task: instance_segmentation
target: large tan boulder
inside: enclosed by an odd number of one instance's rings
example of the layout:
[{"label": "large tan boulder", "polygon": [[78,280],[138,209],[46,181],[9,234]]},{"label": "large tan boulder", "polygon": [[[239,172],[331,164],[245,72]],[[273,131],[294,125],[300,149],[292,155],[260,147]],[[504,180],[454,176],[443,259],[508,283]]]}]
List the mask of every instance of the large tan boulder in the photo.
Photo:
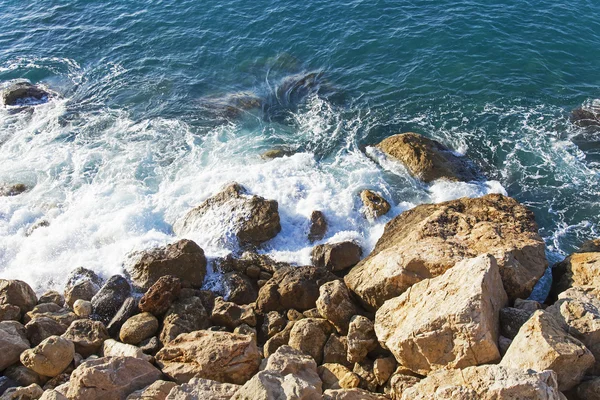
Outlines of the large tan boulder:
[{"label": "large tan boulder", "polygon": [[258,369],[262,357],[252,336],[235,334],[227,332],[211,331],[196,331],[191,333],[182,334],[170,342],[156,354],[156,361],[163,372],[169,377],[179,383],[185,383],[194,377],[203,378],[225,383],[244,384]]},{"label": "large tan boulder", "polygon": [[499,310],[505,305],[507,298],[503,288],[496,260],[491,255],[483,255],[474,259],[462,261],[441,276],[417,283],[399,297],[387,301],[376,313],[375,331],[380,342],[391,351],[400,364],[417,373],[427,375],[430,371],[445,368],[460,368],[498,361],[501,357],[498,348],[498,330]]},{"label": "large tan boulder", "polygon": [[0,397],[0,400],[32,400],[39,399],[43,394],[43,389],[39,385],[35,383],[25,387],[15,387],[7,389]]},{"label": "large tan boulder", "polygon": [[[274,200],[268,200],[258,196],[248,194],[246,189],[236,182],[227,186],[220,192],[206,200],[201,204],[187,213],[184,217],[176,222],[173,227],[174,232],[179,236],[184,236],[192,232],[201,231],[206,231],[206,227],[211,225],[215,218],[220,218],[220,222],[226,225],[221,232],[233,233],[238,239],[241,244],[258,245],[271,239],[277,235],[281,229],[278,207],[278,203]],[[225,237],[217,239],[225,240]]]},{"label": "large tan boulder", "polygon": [[512,400],[519,399],[552,400],[566,400],[557,387],[556,374],[552,371],[540,371],[511,369],[498,365],[485,365],[460,369],[439,370],[433,373],[413,386],[404,390],[400,400]]},{"label": "large tan boulder", "polygon": [[544,243],[538,232],[533,213],[513,199],[495,193],[478,198],[464,198],[437,204],[424,204],[402,213],[387,224],[384,232],[372,253],[351,270],[345,279],[348,288],[357,294],[366,306],[376,310],[384,301],[397,296],[419,281],[441,275],[461,260],[488,253],[496,257],[505,289],[510,299],[527,298],[535,284],[545,271],[547,264]]},{"label": "large tan boulder", "polygon": [[176,383],[162,380],[159,380],[144,388],[140,390],[135,391],[127,396],[126,400],[165,400],[173,388],[177,387]]},{"label": "large tan boulder", "polygon": [[344,366],[340,364],[330,363],[326,363],[318,367],[318,372],[323,384],[323,389],[335,389],[345,388],[347,389],[359,387],[360,380],[359,376],[354,373]]},{"label": "large tan boulder", "polygon": [[560,294],[571,287],[586,286],[591,286],[600,289],[600,251],[594,252],[577,252],[570,255],[562,261],[556,264],[552,269],[553,279],[553,283],[550,297],[555,298]]},{"label": "large tan boulder", "polygon": [[163,320],[162,328],[160,334],[160,341],[164,345],[175,339],[178,335],[208,328],[211,325],[208,314],[200,297],[193,296],[188,298],[178,300],[168,310]]},{"label": "large tan boulder", "polygon": [[579,383],[587,370],[593,366],[595,362],[594,356],[581,342],[564,331],[558,321],[549,313],[539,310],[534,313],[528,321],[520,329],[502,360],[500,364],[506,367],[524,370],[531,369],[538,371],[553,370],[557,375],[558,386],[561,391],[569,390]]},{"label": "large tan boulder", "polygon": [[37,298],[35,293],[31,287],[25,282],[18,280],[14,280],[0,279],[0,305],[11,305],[19,307],[22,315],[31,310],[32,310],[37,303]]},{"label": "large tan boulder", "polygon": [[27,339],[24,327],[18,321],[2,321],[0,324],[0,350],[0,372],[15,363],[19,361],[19,357],[22,352],[30,348],[30,344]]},{"label": "large tan boulder", "polygon": [[323,359],[323,348],[333,330],[332,326],[327,320],[319,318],[305,318],[295,322],[290,333],[289,342],[290,346],[309,355],[320,365]]},{"label": "large tan boulder", "polygon": [[68,386],[67,397],[71,399],[99,400],[112,399],[123,399],[134,391],[142,389],[160,379],[162,375],[160,371],[148,362],[137,358],[127,357],[104,357],[85,361],[72,372]]},{"label": "large tan boulder", "polygon": [[51,336],[32,349],[25,350],[20,356],[20,360],[23,365],[41,375],[50,377],[54,377],[60,374],[71,362],[75,355],[75,346],[71,341],[58,336]]},{"label": "large tan boulder", "polygon": [[199,378],[193,378],[187,383],[174,387],[168,394],[165,400],[199,400],[203,399],[218,400],[230,400],[240,387],[240,385],[219,382],[211,380]]},{"label": "large tan boulder", "polygon": [[319,288],[320,295],[316,303],[317,309],[322,317],[328,320],[336,329],[340,334],[347,334],[350,320],[353,316],[360,312],[350,297],[350,294],[344,282],[336,279],[335,281],[328,282]]},{"label": "large tan boulder", "polygon": [[415,133],[410,132],[392,136],[385,139],[376,146],[380,150],[388,157],[403,164],[413,176],[425,182],[430,182],[442,178],[452,181],[470,181],[476,179],[476,175],[469,163],[462,158],[455,155],[448,147],[437,141]]}]

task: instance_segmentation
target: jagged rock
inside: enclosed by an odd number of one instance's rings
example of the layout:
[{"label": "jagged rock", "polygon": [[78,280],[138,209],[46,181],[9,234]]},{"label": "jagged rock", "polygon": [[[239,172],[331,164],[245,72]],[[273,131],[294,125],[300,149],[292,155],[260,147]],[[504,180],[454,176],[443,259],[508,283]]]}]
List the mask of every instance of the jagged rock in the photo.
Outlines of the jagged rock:
[{"label": "jagged rock", "polygon": [[250,276],[249,269],[254,269],[258,268],[260,270],[259,275],[255,277],[257,279],[267,273],[273,274],[279,269],[285,267],[290,267],[290,264],[282,262],[277,262],[267,255],[257,253],[250,251],[245,251],[239,258],[231,254],[216,261],[216,269],[224,273],[232,272],[236,272]]},{"label": "jagged rock", "polygon": [[238,305],[232,302],[225,302],[222,297],[216,297],[211,318],[212,323],[219,326],[223,326],[232,329],[242,324],[246,324],[252,326],[256,326],[257,320],[253,307],[246,305]]},{"label": "jagged rock", "polygon": [[32,384],[37,384],[43,386],[48,379],[47,377],[42,376],[34,371],[20,364],[14,364],[3,371],[3,375],[11,379],[16,382],[20,386],[28,386]]},{"label": "jagged rock", "polygon": [[387,396],[378,393],[374,393],[358,388],[354,388],[350,389],[334,389],[326,390],[323,394],[322,400],[390,400]]},{"label": "jagged rock", "polygon": [[352,301],[348,289],[342,281],[336,280],[326,283],[319,288],[320,295],[316,303],[317,309],[320,315],[331,323],[340,334],[347,334],[350,320],[353,316],[359,313],[357,308]]},{"label": "jagged rock", "polygon": [[169,309],[174,301],[179,297],[181,290],[181,282],[179,278],[171,275],[167,275],[159,278],[149,289],[140,300],[139,305],[139,309],[143,312],[148,312],[156,316],[161,316]]},{"label": "jagged rock", "polygon": [[396,369],[397,364],[395,358],[390,356],[391,357],[381,357],[376,359],[373,364],[373,373],[379,386],[383,386],[389,379]]},{"label": "jagged rock", "polygon": [[194,287],[198,287],[202,286],[206,272],[207,261],[203,250],[194,242],[190,240],[184,239],[166,246],[135,253],[130,256],[134,262],[125,267],[130,276],[134,285],[144,290],[148,289],[161,277],[167,275],[172,275],[189,284]]},{"label": "jagged rock", "polygon": [[7,389],[1,397],[0,395],[0,400],[34,400],[38,399],[42,396],[43,392],[42,388],[37,384],[32,384],[25,387],[18,387]]},{"label": "jagged rock", "polygon": [[296,152],[295,150],[288,148],[276,148],[268,150],[261,154],[261,158],[267,160],[284,157],[285,156],[291,156],[295,154]]},{"label": "jagged rock", "polygon": [[500,334],[505,337],[510,339],[514,339],[523,324],[525,324],[530,317],[532,312],[510,307],[505,307],[500,310]]},{"label": "jagged rock", "polygon": [[323,348],[333,330],[333,328],[327,320],[318,318],[305,318],[295,323],[290,333],[289,346],[310,355],[319,364],[321,364],[323,359]]},{"label": "jagged rock", "polygon": [[33,319],[25,325],[25,330],[27,338],[32,346],[36,346],[50,336],[60,336],[67,330],[66,326],[51,318],[45,317],[37,317]]},{"label": "jagged rock", "polygon": [[499,311],[507,302],[496,261],[491,255],[483,255],[476,258],[460,262],[442,276],[417,283],[399,297],[387,301],[376,313],[375,330],[378,338],[393,354],[399,363],[417,373],[427,375],[430,371],[442,368],[459,368],[491,362],[499,360],[500,356],[497,346]]},{"label": "jagged rock", "polygon": [[112,339],[107,339],[102,346],[102,353],[104,357],[132,357],[137,358],[148,361],[152,361],[152,356],[145,354],[142,349],[133,345],[122,343]]},{"label": "jagged rock", "polygon": [[2,92],[3,105],[16,106],[33,105],[47,102],[51,96],[49,92],[36,85],[33,85],[29,80],[21,80],[10,83]]},{"label": "jagged rock", "polygon": [[327,231],[328,226],[327,221],[322,211],[315,210],[311,214],[309,231],[308,238],[311,243],[323,239]]},{"label": "jagged rock", "polygon": [[437,141],[415,133],[410,132],[392,136],[385,139],[376,146],[380,150],[388,157],[403,164],[412,175],[425,182],[429,182],[443,178],[452,181],[471,181],[476,179],[476,174],[470,164],[462,158],[455,155],[448,147]]},{"label": "jagged rock", "polygon": [[63,295],[62,295],[56,291],[52,290],[50,290],[43,294],[38,300],[38,304],[49,303],[53,303],[58,305],[62,308],[64,306],[65,302]]},{"label": "jagged rock", "polygon": [[200,400],[204,399],[217,400],[230,400],[233,396],[241,386],[239,385],[227,383],[223,383],[211,380],[199,378],[192,378],[189,383],[183,384],[172,389],[166,399],[169,400]]},{"label": "jagged rock", "polygon": [[291,321],[296,321],[305,318],[305,316],[301,313],[298,311],[294,309],[289,309],[286,314],[287,319]]},{"label": "jagged rock", "polygon": [[347,341],[348,345],[347,358],[351,363],[357,363],[363,360],[369,352],[374,350],[377,348],[378,342],[375,332],[373,322],[364,316],[356,315],[350,321],[348,332]]},{"label": "jagged rock", "polygon": [[111,337],[117,337],[123,324],[132,316],[139,312],[138,303],[137,299],[131,296],[124,300],[122,305],[114,316],[108,324],[107,329]]},{"label": "jagged rock", "polygon": [[158,380],[145,388],[134,392],[127,396],[126,400],[165,400],[173,388],[177,387],[176,383],[162,380]]},{"label": "jagged rock", "polygon": [[191,298],[181,299],[173,304],[166,314],[163,320],[163,326],[160,335],[160,341],[164,345],[175,339],[178,335],[208,328],[211,324],[208,316],[202,301],[199,297],[189,297]]},{"label": "jagged rock", "polygon": [[286,326],[288,321],[283,315],[282,313],[276,311],[272,311],[265,314],[263,322],[260,329],[260,333],[259,337],[262,342],[264,342],[283,330]]},{"label": "jagged rock", "polygon": [[82,267],[78,267],[70,273],[65,286],[64,296],[66,304],[71,308],[77,299],[90,301],[94,295],[98,292],[103,283],[103,281],[97,274],[90,270]]},{"label": "jagged rock", "polygon": [[233,333],[238,334],[251,336],[256,343],[258,340],[257,332],[256,328],[250,326],[246,324],[242,324],[238,326],[233,330]]},{"label": "jagged rock", "polygon": [[0,307],[0,321],[19,321],[21,317],[21,311],[19,307],[14,305],[8,304],[1,304]]},{"label": "jagged rock", "polygon": [[73,310],[76,315],[81,318],[89,318],[93,311],[93,307],[91,302],[86,300],[79,299],[74,302],[73,306]]},{"label": "jagged rock", "polygon": [[87,319],[81,319],[73,322],[62,336],[64,338],[70,340],[74,344],[76,352],[86,358],[98,352],[102,346],[103,342],[110,337],[106,328],[101,322]]},{"label": "jagged rock", "polygon": [[281,230],[280,220],[278,210],[278,203],[274,200],[267,200],[261,197],[247,194],[247,190],[237,183],[233,183],[224,188],[221,192],[206,200],[202,204],[188,212],[185,216],[174,224],[173,229],[178,236],[184,236],[191,232],[204,230],[209,218],[213,219],[217,216],[222,216],[221,221],[227,223],[225,231],[234,233],[241,244],[259,245],[275,237]]},{"label": "jagged rock", "polygon": [[229,272],[224,275],[222,282],[225,293],[227,293],[226,300],[241,305],[252,303],[256,301],[258,294],[256,289],[250,280],[245,276],[236,272]]},{"label": "jagged rock", "polygon": [[389,203],[380,195],[370,190],[363,190],[360,194],[360,198],[364,206],[364,210],[365,216],[369,219],[374,220],[387,213],[391,208]]},{"label": "jagged rock", "polygon": [[501,361],[501,365],[506,367],[524,370],[531,369],[538,371],[550,369],[556,372],[559,390],[563,391],[571,389],[580,382],[586,371],[594,365],[595,361],[594,356],[581,342],[565,332],[555,318],[549,313],[540,310],[535,312],[527,322],[523,325],[518,334],[514,339],[506,354]]},{"label": "jagged rock", "polygon": [[477,198],[465,198],[437,204],[426,204],[418,206],[401,214],[388,223],[374,250],[345,276],[345,284],[361,298],[365,306],[375,309],[379,307],[387,300],[398,296],[411,286],[419,281],[441,275],[462,260],[490,252],[497,260],[505,289],[510,299],[527,298],[535,284],[545,271],[547,265],[544,243],[538,232],[533,213],[513,199],[500,195],[492,194]]},{"label": "jagged rock", "polygon": [[359,378],[359,387],[362,389],[367,390],[374,393],[377,389],[377,379],[374,373],[373,368],[373,362],[367,358],[362,361],[358,362],[354,364],[353,371]]},{"label": "jagged rock", "polygon": [[156,354],[157,363],[165,374],[178,383],[184,383],[193,377],[215,380],[220,382],[240,384],[245,383],[258,369],[261,357],[255,342],[250,336],[233,334],[228,332],[198,331],[192,333],[182,334],[170,342]]},{"label": "jagged rock", "polygon": [[593,131],[600,129],[600,107],[593,105],[586,105],[573,110],[570,116],[570,121],[574,124],[580,127]]},{"label": "jagged rock", "polygon": [[19,307],[22,314],[24,314],[34,308],[37,303],[37,298],[35,293],[31,287],[25,282],[18,280],[14,280],[0,279],[0,305],[8,304]]},{"label": "jagged rock", "polygon": [[289,321],[286,326],[281,332],[277,333],[265,342],[263,349],[264,357],[267,358],[271,355],[275,353],[281,346],[288,345],[292,329],[295,323],[294,321]]},{"label": "jagged rock", "polygon": [[323,383],[323,389],[355,388],[359,386],[360,380],[359,376],[354,373],[344,366],[340,364],[325,363],[317,368],[319,376]]},{"label": "jagged rock", "polygon": [[590,252],[584,253],[578,252],[570,255],[562,261],[553,266],[552,271],[553,285],[549,296],[553,301],[561,293],[572,287],[590,286],[600,288],[600,252]]},{"label": "jagged rock", "polygon": [[102,322],[107,323],[112,319],[121,307],[126,299],[131,295],[131,288],[129,283],[122,275],[114,275],[106,281],[106,282],[94,296],[91,300],[94,315],[98,317]]},{"label": "jagged rock", "polygon": [[22,352],[30,348],[30,344],[27,339],[24,327],[18,321],[2,321],[0,324],[0,350],[0,371],[1,371],[14,364],[19,361],[19,357]]},{"label": "jagged rock", "polygon": [[122,342],[129,344],[137,345],[144,340],[153,336],[157,333],[159,326],[159,322],[155,316],[148,312],[143,312],[128,319],[121,327],[119,336]]},{"label": "jagged rock", "polygon": [[399,367],[391,376],[388,380],[384,389],[384,392],[390,396],[394,400],[399,400],[407,389],[417,384],[421,379],[411,374],[413,372],[406,373],[402,367]]},{"label": "jagged rock", "polygon": [[332,333],[325,344],[323,351],[324,355],[323,360],[324,363],[337,363],[345,366],[352,369],[353,363],[349,361],[347,357],[348,349],[348,340],[346,336],[340,336],[335,333]]},{"label": "jagged rock", "polygon": [[463,369],[444,369],[434,372],[413,386],[404,390],[401,400],[461,399],[494,400],[527,399],[564,400],[564,396],[560,392],[557,386],[556,374],[552,371],[537,372],[532,370],[519,370],[507,368],[499,365],[484,365],[476,367],[470,367]]},{"label": "jagged rock", "polygon": [[362,250],[360,246],[353,242],[342,242],[338,243],[330,243],[318,245],[314,247],[311,254],[313,265],[320,268],[324,268],[331,271],[342,271],[355,265],[360,261],[362,254]]},{"label": "jagged rock", "polygon": [[160,371],[147,361],[131,357],[103,357],[86,361],[74,370],[71,376],[66,395],[70,399],[100,400],[109,399],[124,399],[128,394],[145,387],[160,379],[162,375]]},{"label": "jagged rock", "polygon": [[52,336],[42,341],[37,347],[23,351],[20,356],[20,360],[23,365],[39,374],[44,376],[53,377],[61,373],[70,364],[74,357],[75,353],[75,348],[72,342],[58,336]]},{"label": "jagged rock", "polygon": [[318,375],[316,362],[309,356],[288,346],[282,346],[266,360],[265,368],[254,376],[239,389],[232,399],[239,400],[272,399],[290,400],[294,399],[303,400],[320,399],[322,392],[322,383]]},{"label": "jagged rock", "polygon": [[307,266],[301,267],[285,267],[278,269],[270,280],[260,289],[256,305],[259,312],[265,313],[271,311],[283,311],[293,308],[300,311],[303,311],[314,308],[319,295],[319,287],[327,282],[337,279],[338,278],[326,269]]}]

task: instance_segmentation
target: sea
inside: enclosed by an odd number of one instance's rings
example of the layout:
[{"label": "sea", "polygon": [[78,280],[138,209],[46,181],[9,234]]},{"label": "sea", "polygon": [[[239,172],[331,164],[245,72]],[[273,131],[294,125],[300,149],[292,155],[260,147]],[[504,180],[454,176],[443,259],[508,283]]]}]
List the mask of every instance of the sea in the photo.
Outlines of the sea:
[{"label": "sea", "polygon": [[[0,0],[0,85],[23,78],[52,92],[49,102],[29,107],[0,107],[0,184],[24,183],[31,189],[17,196],[0,197],[0,277],[25,280],[39,292],[61,288],[71,270],[82,265],[106,277],[122,272],[129,253],[175,242],[172,223],[233,180],[253,194],[278,201],[282,232],[258,250],[276,259],[301,265],[310,263],[311,244],[306,237],[312,210],[322,210],[330,226],[321,243],[355,239],[368,254],[392,217],[420,204],[499,192],[514,197],[534,211],[550,264],[560,261],[584,241],[599,236],[600,208],[600,135],[583,131],[568,120],[572,109],[597,103],[600,98],[600,3],[596,0],[464,0],[395,0],[231,1]],[[412,178],[403,167],[384,158],[372,147],[387,136],[412,131],[440,141],[481,170],[482,180],[466,183],[435,182],[428,185]],[[241,250],[223,222],[216,220],[186,237],[197,242],[211,259]],[[365,188],[378,192],[393,205],[389,214],[374,221],[365,219],[358,193]],[[283,150],[285,157],[267,160],[260,156],[271,148]],[[207,283],[218,289],[219,274],[212,270]]]}]

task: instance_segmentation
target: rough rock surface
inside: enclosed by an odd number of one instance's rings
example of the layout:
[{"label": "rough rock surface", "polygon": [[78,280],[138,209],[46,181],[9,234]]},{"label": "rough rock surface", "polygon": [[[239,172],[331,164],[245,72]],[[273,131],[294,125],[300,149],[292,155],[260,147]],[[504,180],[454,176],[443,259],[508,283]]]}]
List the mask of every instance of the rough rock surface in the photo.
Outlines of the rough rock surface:
[{"label": "rough rock surface", "polygon": [[165,374],[179,383],[186,383],[193,377],[204,378],[226,383],[243,384],[258,370],[261,358],[259,351],[251,336],[234,334],[227,332],[197,331],[186,334],[182,334],[167,344],[156,356],[157,363]]},{"label": "rough rock surface", "polygon": [[387,301],[376,313],[375,330],[378,338],[393,354],[400,364],[417,373],[427,375],[430,371],[442,368],[460,368],[492,362],[499,360],[500,356],[497,346],[499,310],[505,305],[507,298],[504,291],[495,259],[489,255],[483,255],[473,259],[461,262],[441,276],[417,283],[402,295]]},{"label": "rough rock surface", "polygon": [[377,393],[373,393],[359,388],[352,388],[350,389],[334,389],[326,390],[323,394],[322,400],[388,400],[389,398],[385,395]]},{"label": "rough rock surface", "polygon": [[358,386],[360,382],[360,378],[346,367],[340,364],[326,363],[318,367],[318,372],[323,384],[323,389],[335,389],[346,388],[346,389],[359,387]]},{"label": "rough rock surface", "polygon": [[249,304],[256,301],[258,295],[257,290],[249,278],[237,272],[229,272],[224,275],[222,282],[223,288],[227,295],[227,301],[229,301],[240,305]]},{"label": "rough rock surface", "polygon": [[362,250],[360,246],[353,242],[341,242],[337,243],[330,243],[318,245],[314,247],[311,254],[313,265],[320,268],[325,268],[331,271],[342,271],[355,265],[360,261],[362,254]]},{"label": "rough rock surface", "polygon": [[18,387],[10,388],[4,392],[3,396],[0,396],[0,400],[32,400],[39,399],[43,393],[43,389],[37,384],[32,384],[25,387]]},{"label": "rough rock surface", "polygon": [[0,352],[0,371],[19,361],[19,357],[22,352],[30,348],[30,344],[27,339],[24,328],[19,322],[13,321],[2,321],[0,324],[0,349],[3,349]]},{"label": "rough rock surface", "polygon": [[159,278],[142,297],[139,302],[139,309],[143,312],[148,312],[156,316],[161,316],[167,311],[175,300],[179,297],[181,290],[181,282],[179,278],[171,275],[166,275]]},{"label": "rough rock surface", "polygon": [[600,399],[600,378],[597,377],[587,381],[580,384],[577,388],[576,392],[579,399],[584,400],[596,400]]},{"label": "rough rock surface", "polygon": [[209,220],[222,215],[221,221],[228,223],[225,231],[234,233],[242,244],[258,245],[275,237],[281,230],[280,220],[278,210],[278,203],[273,200],[268,200],[258,196],[247,194],[247,190],[236,182],[227,186],[220,192],[206,200],[202,204],[188,212],[185,216],[174,224],[173,229],[178,236],[184,236],[190,232],[201,231],[205,230]]},{"label": "rough rock surface", "polygon": [[349,326],[347,340],[348,347],[347,358],[350,362],[355,363],[362,361],[366,357],[369,352],[374,350],[377,346],[378,342],[373,323],[372,321],[365,317],[360,315],[356,315],[351,320]]},{"label": "rough rock surface", "polygon": [[545,271],[547,265],[544,243],[538,232],[533,213],[513,199],[497,194],[492,194],[477,198],[464,198],[437,204],[424,204],[402,213],[387,224],[384,232],[372,253],[351,270],[345,278],[346,285],[360,297],[365,305],[375,309],[382,305],[384,301],[402,294],[406,289],[419,281],[441,275],[461,260],[487,253],[493,254],[498,263],[505,289],[510,299],[527,298],[535,284]]},{"label": "rough rock surface", "polygon": [[307,266],[301,267],[283,267],[277,270],[271,279],[260,289],[256,304],[258,312],[281,311],[293,308],[299,311],[304,311],[314,308],[319,295],[319,287],[327,282],[337,279],[338,278],[326,269]]},{"label": "rough rock surface", "polygon": [[79,267],[70,272],[70,273],[66,283],[64,295],[66,304],[70,307],[73,307],[74,302],[79,299],[90,301],[103,284],[103,280],[93,271],[82,267]]},{"label": "rough rock surface", "polygon": [[227,383],[223,383],[211,380],[199,378],[192,378],[188,383],[177,386],[171,390],[166,399],[169,400],[198,400],[202,399],[219,400],[230,400],[240,387],[239,385]]},{"label": "rough rock surface", "polygon": [[32,105],[46,102],[51,97],[49,92],[35,85],[28,81],[16,81],[3,90],[2,95],[3,104],[13,106]]},{"label": "rough rock surface", "polygon": [[584,286],[590,286],[600,288],[600,252],[578,252],[570,255],[562,261],[558,263],[552,268],[553,282],[550,298],[556,299],[558,295],[571,287]]},{"label": "rough rock surface", "polygon": [[523,370],[532,369],[536,371],[553,370],[557,375],[558,388],[562,391],[569,390],[579,383],[586,372],[595,362],[594,356],[581,342],[564,331],[557,320],[549,313],[539,310],[534,313],[528,321],[524,324],[515,338],[501,362],[502,366]]},{"label": "rough rock surface", "polygon": [[202,286],[206,272],[207,261],[203,251],[195,242],[184,239],[166,246],[132,254],[130,257],[134,262],[125,266],[128,272],[134,285],[144,290],[148,289],[161,277],[167,275],[172,275],[189,284],[194,287],[198,287]]},{"label": "rough rock surface", "polygon": [[86,358],[93,354],[97,353],[105,340],[109,339],[109,335],[107,330],[101,322],[83,319],[81,320],[77,320],[72,323],[62,337],[69,340],[74,344],[76,352]]},{"label": "rough rock surface", "polygon": [[350,294],[345,284],[342,281],[336,280],[326,283],[319,288],[320,295],[316,303],[317,309],[321,316],[333,324],[337,331],[342,334],[347,334],[350,320],[353,316],[360,313],[350,297]]},{"label": "rough rock surface", "polygon": [[131,288],[129,283],[122,275],[114,275],[106,281],[106,282],[94,296],[91,300],[94,314],[96,316],[105,323],[108,323],[120,309],[124,302],[131,295]]},{"label": "rough rock surface", "polygon": [[233,329],[243,324],[246,324],[250,326],[256,326],[257,320],[253,307],[246,305],[239,305],[232,302],[225,302],[222,297],[216,297],[214,305],[211,320],[215,325],[222,326]]},{"label": "rough rock surface", "polygon": [[74,370],[68,385],[67,398],[72,399],[99,400],[112,399],[123,399],[128,395],[151,384],[160,379],[162,375],[160,371],[147,361],[131,357],[104,357],[86,361]]},{"label": "rough rock surface", "polygon": [[57,335],[58,336],[62,335],[67,329],[67,327],[51,318],[41,316],[33,319],[25,325],[26,334],[29,341],[32,346],[36,346],[45,339],[51,336]]},{"label": "rough rock surface", "polygon": [[374,220],[387,213],[391,208],[389,203],[380,195],[370,190],[364,190],[360,192],[360,197],[364,207],[365,216],[369,219]]},{"label": "rough rock surface", "polygon": [[476,367],[470,367],[463,369],[440,370],[433,373],[413,386],[404,390],[401,400],[434,400],[451,399],[496,400],[523,399],[556,400],[564,400],[564,397],[557,388],[556,374],[552,371],[545,371],[541,372],[511,369],[498,365],[484,365]]},{"label": "rough rock surface", "polygon": [[148,361],[152,361],[152,357],[144,353],[141,348],[133,345],[122,343],[112,339],[109,339],[103,342],[102,351],[103,356],[108,357],[132,357],[137,358]]},{"label": "rough rock surface", "polygon": [[295,323],[290,333],[289,346],[311,356],[320,365],[323,359],[323,349],[333,329],[331,325],[327,320],[318,318],[306,318],[296,322]]},{"label": "rough rock surface", "polygon": [[74,321],[79,318],[72,312],[66,308],[62,308],[54,303],[46,303],[35,306],[33,310],[28,312],[23,318],[24,323],[28,323],[37,318],[43,317],[50,318],[62,325],[66,328]]},{"label": "rough rock surface", "polygon": [[291,331],[295,325],[295,321],[289,321],[283,330],[277,333],[265,342],[263,348],[264,358],[268,357],[277,351],[279,347],[284,345],[288,345],[290,337]]},{"label": "rough rock surface", "polygon": [[193,332],[199,330],[208,328],[211,324],[203,303],[199,297],[194,296],[185,299],[181,299],[174,303],[167,312],[163,320],[163,326],[160,335],[160,340],[163,345],[168,343],[174,339],[180,334]]},{"label": "rough rock surface", "polygon": [[452,181],[470,181],[476,179],[476,175],[472,167],[462,158],[455,155],[448,147],[437,141],[415,133],[410,132],[392,136],[385,139],[376,146],[380,150],[388,157],[402,163],[412,175],[420,179],[425,182],[430,182],[442,178]]},{"label": "rough rock surface", "polygon": [[518,333],[522,325],[526,323],[529,319],[532,313],[532,312],[527,311],[510,307],[506,307],[500,310],[500,334],[506,338],[513,339]]},{"label": "rough rock surface", "polygon": [[318,241],[322,239],[325,235],[327,231],[328,226],[327,221],[322,211],[315,210],[311,213],[309,233],[308,234],[308,239],[312,242]]},{"label": "rough rock surface", "polygon": [[177,387],[176,383],[162,380],[158,380],[145,388],[134,392],[127,396],[126,400],[165,400],[173,388]]},{"label": "rough rock surface", "polygon": [[64,306],[65,302],[63,295],[62,295],[56,291],[52,290],[50,290],[41,295],[38,300],[38,304],[49,303],[54,303],[62,307]]},{"label": "rough rock surface", "polygon": [[159,322],[155,316],[148,312],[143,312],[143,313],[135,315],[126,321],[121,328],[119,336],[122,342],[129,344],[136,345],[145,340],[155,335],[159,327]]},{"label": "rough rock surface", "polygon": [[52,336],[42,341],[36,348],[25,350],[20,356],[20,360],[23,365],[41,375],[51,377],[59,375],[70,364],[74,357],[75,353],[75,348],[72,342],[58,336]]},{"label": "rough rock surface", "polygon": [[340,336],[335,333],[332,333],[326,343],[323,350],[324,355],[323,362],[326,363],[337,363],[345,366],[352,369],[353,363],[347,359],[348,347],[348,340],[346,336]]},{"label": "rough rock surface", "polygon": [[14,280],[0,279],[0,305],[8,304],[19,307],[22,314],[24,314],[34,308],[37,303],[37,298],[35,293],[31,287],[25,282],[18,280]]}]

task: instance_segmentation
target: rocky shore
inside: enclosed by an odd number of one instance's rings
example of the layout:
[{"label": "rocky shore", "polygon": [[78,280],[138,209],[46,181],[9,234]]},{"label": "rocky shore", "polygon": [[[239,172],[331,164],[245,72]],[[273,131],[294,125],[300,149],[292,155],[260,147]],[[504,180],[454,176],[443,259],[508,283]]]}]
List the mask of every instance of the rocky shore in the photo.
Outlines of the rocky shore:
[{"label": "rocky shore", "polygon": [[[124,273],[104,279],[85,267],[74,268],[61,292],[52,291],[39,295],[25,282],[0,278],[0,400],[7,399],[329,399],[334,400],[375,399],[495,399],[585,400],[600,399],[600,240],[589,242],[553,268],[553,287],[545,304],[527,299],[549,265],[533,213],[514,199],[498,194],[418,206],[391,219],[373,251],[365,255],[357,243],[317,243],[312,250],[312,265],[299,266],[278,262],[260,253],[260,245],[277,236],[281,229],[277,202],[249,192],[242,186],[233,182],[173,223],[174,232],[180,237],[200,229],[217,215],[244,251],[208,261],[201,247],[184,238],[166,246],[130,254],[124,262]],[[440,143],[413,133],[392,136],[376,146],[376,150],[403,164],[412,175],[426,182],[438,179],[473,181],[480,175],[471,164]],[[356,195],[362,200],[365,218],[376,219],[389,212],[390,204],[377,192],[366,190]],[[327,214],[314,210],[308,240],[321,242],[327,230]],[[209,265],[222,274],[223,292],[216,293],[203,288]],[[6,190],[7,195],[19,195],[19,190]]]}]

